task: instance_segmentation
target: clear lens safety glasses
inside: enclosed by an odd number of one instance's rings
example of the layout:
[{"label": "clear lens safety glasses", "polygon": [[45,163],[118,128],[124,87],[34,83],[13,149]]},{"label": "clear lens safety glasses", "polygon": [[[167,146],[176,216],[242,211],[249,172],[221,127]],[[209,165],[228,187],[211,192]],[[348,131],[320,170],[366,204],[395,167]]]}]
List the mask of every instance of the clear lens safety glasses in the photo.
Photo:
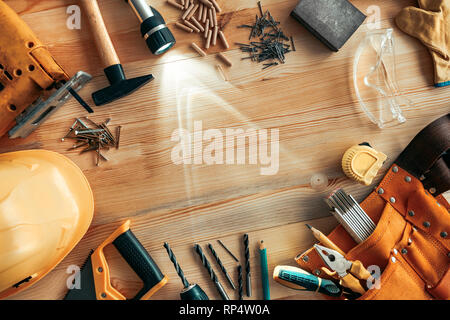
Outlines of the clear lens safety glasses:
[{"label": "clear lens safety glasses", "polygon": [[401,109],[410,107],[411,103],[407,98],[402,95],[396,82],[396,72],[395,55],[393,33],[393,29],[385,29],[371,31],[367,33],[357,49],[354,60],[353,73],[354,87],[357,98],[362,109],[372,122],[380,128],[398,123],[402,123],[406,121]]}]

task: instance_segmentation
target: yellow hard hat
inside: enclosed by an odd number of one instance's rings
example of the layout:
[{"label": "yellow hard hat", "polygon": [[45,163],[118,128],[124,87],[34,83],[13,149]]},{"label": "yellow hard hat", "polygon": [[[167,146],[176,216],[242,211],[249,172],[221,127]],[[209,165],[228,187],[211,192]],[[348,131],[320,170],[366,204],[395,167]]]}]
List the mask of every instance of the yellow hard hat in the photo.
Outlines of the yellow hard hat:
[{"label": "yellow hard hat", "polygon": [[71,160],[57,153],[41,150],[30,150],[0,154],[0,299],[10,296],[34,284],[48,273],[70,252],[86,233],[93,217],[94,207],[94,200],[92,191],[86,178],[82,172]]}]

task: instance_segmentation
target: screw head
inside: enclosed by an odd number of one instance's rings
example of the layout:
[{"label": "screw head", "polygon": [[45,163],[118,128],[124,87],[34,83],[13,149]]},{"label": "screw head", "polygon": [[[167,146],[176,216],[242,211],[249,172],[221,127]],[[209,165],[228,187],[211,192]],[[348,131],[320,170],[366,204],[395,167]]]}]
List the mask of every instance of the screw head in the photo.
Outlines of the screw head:
[{"label": "screw head", "polygon": [[444,231],[440,233],[440,235],[442,238],[446,238],[448,235],[448,233]]},{"label": "screw head", "polygon": [[430,222],[426,221],[424,223],[423,221],[423,226],[427,228],[429,228],[431,226]]},{"label": "screw head", "polygon": [[397,200],[393,197],[391,197],[390,200],[391,203],[395,203],[396,201]]},{"label": "screw head", "polygon": [[398,167],[396,166],[395,165],[392,169],[393,172],[396,173],[399,171]]},{"label": "screw head", "polygon": [[415,214],[416,213],[412,210],[409,210],[408,213],[409,216],[413,217]]},{"label": "screw head", "polygon": [[317,269],[315,269],[314,272],[315,275],[318,276],[321,274],[321,270]]},{"label": "screw head", "polygon": [[380,188],[378,190],[378,194],[380,194],[380,195],[384,193],[384,189]]},{"label": "screw head", "polygon": [[98,273],[99,271],[100,273],[104,271],[103,270],[102,267],[99,267],[98,269]]},{"label": "screw head", "polygon": [[405,248],[404,247],[401,251],[402,254],[407,254],[408,252],[409,251]]},{"label": "screw head", "polygon": [[410,180],[412,180],[410,176],[406,176],[405,179],[405,181],[408,183],[412,181]]},{"label": "screw head", "polygon": [[301,259],[305,262],[308,262],[309,261],[309,257],[306,255]]},{"label": "screw head", "polygon": [[102,298],[106,298],[107,297],[106,293],[102,293],[101,296]]}]

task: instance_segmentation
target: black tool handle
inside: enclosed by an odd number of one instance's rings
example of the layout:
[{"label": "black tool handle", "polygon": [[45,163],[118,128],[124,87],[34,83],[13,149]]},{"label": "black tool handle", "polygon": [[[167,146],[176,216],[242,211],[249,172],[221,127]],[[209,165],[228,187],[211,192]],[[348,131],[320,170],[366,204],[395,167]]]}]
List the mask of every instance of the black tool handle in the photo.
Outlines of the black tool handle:
[{"label": "black tool handle", "polygon": [[133,299],[139,299],[155,286],[163,280],[164,276],[157,265],[149,254],[132,232],[130,229],[115,239],[113,243],[122,256],[143,282],[144,286]]},{"label": "black tool handle", "polygon": [[207,295],[198,284],[193,284],[186,288],[180,293],[181,300],[190,300],[188,301],[197,300],[209,300],[209,298]]}]

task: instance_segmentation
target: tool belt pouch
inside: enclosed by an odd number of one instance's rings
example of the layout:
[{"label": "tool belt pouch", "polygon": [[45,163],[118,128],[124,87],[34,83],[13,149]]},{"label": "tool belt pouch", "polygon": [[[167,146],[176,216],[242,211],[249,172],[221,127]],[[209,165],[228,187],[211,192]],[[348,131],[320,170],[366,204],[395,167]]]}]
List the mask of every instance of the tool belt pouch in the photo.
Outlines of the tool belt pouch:
[{"label": "tool belt pouch", "polygon": [[[339,246],[346,253],[345,258],[351,261],[359,259],[372,274],[372,278],[362,285],[369,288],[360,300],[409,299],[450,299],[450,223],[449,204],[441,194],[450,189],[450,156],[447,152],[450,146],[450,113],[430,124],[417,135],[395,161],[379,185],[360,205],[377,225],[375,231],[364,241],[357,244],[340,225],[330,233],[329,238]],[[328,278],[320,268],[325,266],[315,250],[310,249],[296,257],[296,261],[302,268],[322,277]]]}]

